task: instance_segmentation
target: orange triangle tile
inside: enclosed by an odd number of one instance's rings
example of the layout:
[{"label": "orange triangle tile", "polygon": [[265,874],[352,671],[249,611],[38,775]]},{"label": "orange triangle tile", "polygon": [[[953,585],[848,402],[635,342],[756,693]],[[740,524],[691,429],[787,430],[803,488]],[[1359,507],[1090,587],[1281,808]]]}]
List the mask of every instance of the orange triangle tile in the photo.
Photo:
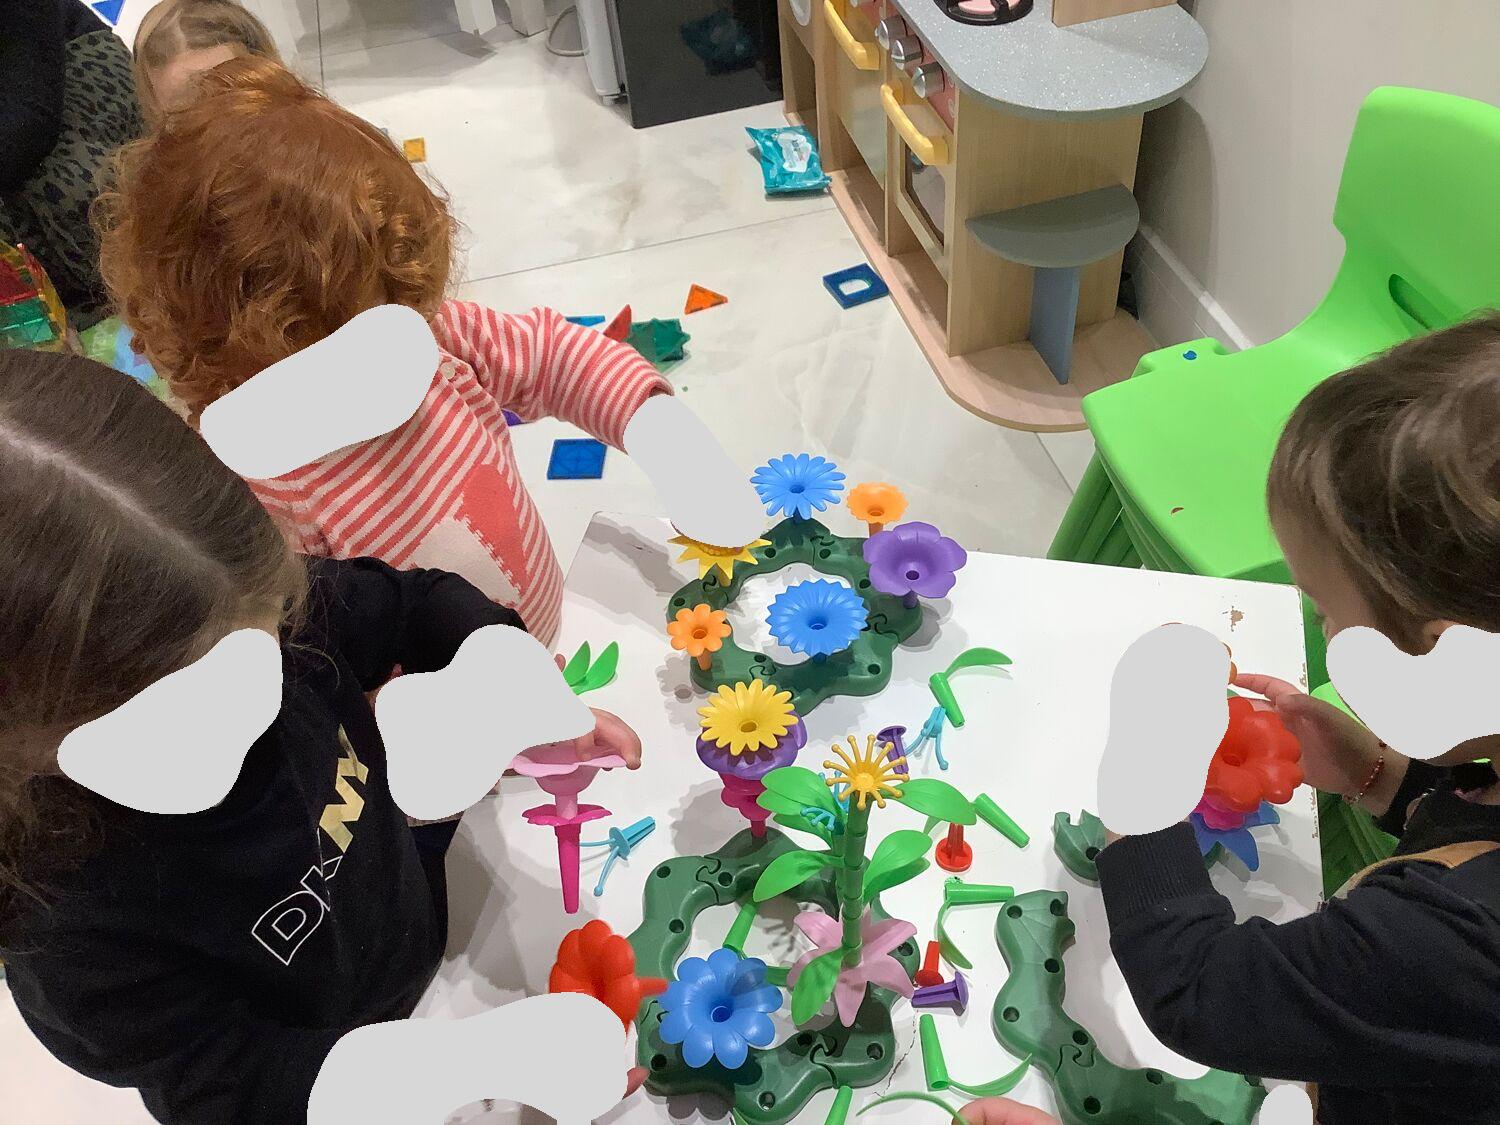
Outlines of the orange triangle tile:
[{"label": "orange triangle tile", "polygon": [[624,341],[630,332],[632,324],[632,306],[626,305],[609,323],[603,330],[603,334],[610,339],[618,341]]},{"label": "orange triangle tile", "polygon": [[684,314],[690,314],[727,303],[728,298],[716,292],[707,289],[696,284],[692,284],[685,305]]}]

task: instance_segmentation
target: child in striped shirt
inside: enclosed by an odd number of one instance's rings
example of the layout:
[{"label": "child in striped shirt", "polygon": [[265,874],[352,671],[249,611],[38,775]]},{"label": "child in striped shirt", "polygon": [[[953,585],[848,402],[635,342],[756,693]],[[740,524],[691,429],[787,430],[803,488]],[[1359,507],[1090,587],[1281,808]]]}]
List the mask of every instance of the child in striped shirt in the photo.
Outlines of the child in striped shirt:
[{"label": "child in striped shirt", "polygon": [[563,577],[541,517],[520,478],[504,414],[558,417],[619,448],[631,416],[649,398],[671,387],[635,350],[543,308],[516,316],[446,298],[454,223],[446,207],[384,135],[269,60],[240,57],[203,74],[198,97],[166,119],[156,135],[123,153],[117,191],[103,201],[103,269],[120,312],[192,420],[212,402],[272,364],[330,335],[362,310],[390,302],[411,307],[428,319],[440,348],[440,363],[421,406],[406,423],[383,435],[348,446],[276,478],[248,482],[303,553],[341,558],[372,556],[398,568],[434,567],[460,574],[495,601],[518,611],[531,633],[550,646],[558,630]]}]

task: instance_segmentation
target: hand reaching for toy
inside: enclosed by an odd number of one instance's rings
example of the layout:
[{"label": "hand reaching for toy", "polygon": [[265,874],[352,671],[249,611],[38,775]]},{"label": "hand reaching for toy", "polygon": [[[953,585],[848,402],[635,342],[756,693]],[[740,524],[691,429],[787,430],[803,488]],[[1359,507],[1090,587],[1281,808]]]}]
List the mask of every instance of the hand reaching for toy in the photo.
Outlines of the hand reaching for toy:
[{"label": "hand reaching for toy", "polygon": [[1003,1097],[981,1099],[970,1103],[961,1109],[960,1117],[971,1125],[1060,1125],[1058,1119],[1040,1110],[1026,1106]]},{"label": "hand reaching for toy", "polygon": [[597,722],[594,730],[574,741],[574,746],[580,760],[587,761],[592,758],[616,755],[624,759],[628,769],[638,769],[641,763],[642,744],[638,736],[630,726],[613,713],[596,708],[590,708]]},{"label": "hand reaching for toy", "polygon": [[[597,722],[593,731],[572,742],[581,762],[598,757],[617,755],[624,759],[628,768],[634,770],[640,767],[642,745],[639,738],[630,726],[613,713],[597,708],[590,708]],[[560,672],[565,665],[562,655],[555,655],[554,660]]]},{"label": "hand reaching for toy", "polygon": [[1236,677],[1233,685],[1262,694],[1300,744],[1305,781],[1320,790],[1347,795],[1359,793],[1368,782],[1383,752],[1387,762],[1363,804],[1377,814],[1385,812],[1404,774],[1407,758],[1385,747],[1372,732],[1336,706],[1310,696],[1288,682],[1264,675],[1243,673]]}]

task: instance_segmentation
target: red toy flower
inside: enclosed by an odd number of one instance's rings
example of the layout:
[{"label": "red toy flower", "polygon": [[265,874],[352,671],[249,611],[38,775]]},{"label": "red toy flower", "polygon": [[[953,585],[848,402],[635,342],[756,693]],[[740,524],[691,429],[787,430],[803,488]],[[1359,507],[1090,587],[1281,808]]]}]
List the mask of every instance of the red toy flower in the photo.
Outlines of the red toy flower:
[{"label": "red toy flower", "polygon": [[1243,814],[1254,812],[1263,801],[1278,805],[1287,802],[1304,777],[1300,762],[1300,745],[1273,710],[1256,708],[1249,699],[1230,698],[1228,727],[1208,770],[1205,800],[1220,809]]},{"label": "red toy flower", "polygon": [[613,1011],[628,1028],[636,1016],[644,997],[663,992],[668,982],[658,978],[640,978],[635,975],[635,959],[633,949],[624,937],[614,934],[606,922],[596,919],[565,935],[549,977],[548,993],[573,992],[593,996]]}]

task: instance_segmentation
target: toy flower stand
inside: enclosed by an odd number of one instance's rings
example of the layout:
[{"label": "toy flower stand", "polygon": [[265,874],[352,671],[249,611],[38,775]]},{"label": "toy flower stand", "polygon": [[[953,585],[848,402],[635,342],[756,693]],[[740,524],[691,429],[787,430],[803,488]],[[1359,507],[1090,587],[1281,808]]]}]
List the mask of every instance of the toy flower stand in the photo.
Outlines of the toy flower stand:
[{"label": "toy flower stand", "polygon": [[571,914],[579,910],[580,829],[583,824],[609,816],[609,810],[601,806],[579,803],[578,796],[594,779],[600,770],[625,766],[624,760],[616,755],[607,755],[582,761],[571,742],[529,748],[515,757],[509,767],[519,774],[534,779],[545,792],[554,797],[554,802],[526,810],[523,815],[529,823],[552,828],[556,836],[564,909]]}]

